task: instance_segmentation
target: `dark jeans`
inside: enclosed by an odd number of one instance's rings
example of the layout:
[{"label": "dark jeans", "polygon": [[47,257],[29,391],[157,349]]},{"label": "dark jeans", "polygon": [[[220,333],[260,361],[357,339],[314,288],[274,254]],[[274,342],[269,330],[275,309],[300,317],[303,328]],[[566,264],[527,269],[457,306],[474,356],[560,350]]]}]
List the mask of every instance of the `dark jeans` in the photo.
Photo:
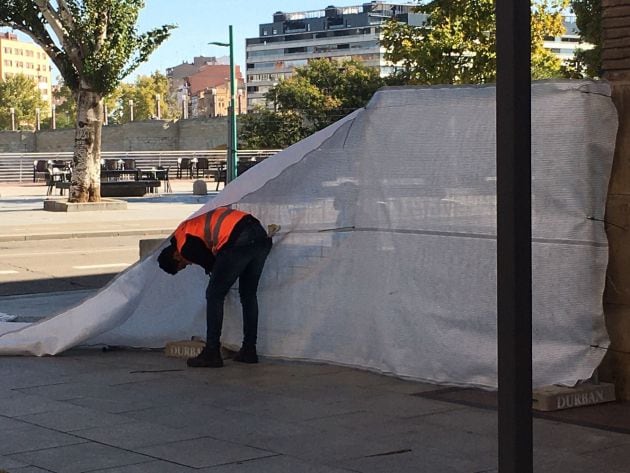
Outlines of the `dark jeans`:
[{"label": "dark jeans", "polygon": [[207,305],[207,346],[211,348],[219,347],[222,328],[225,298],[229,290],[238,278],[239,282],[239,292],[243,316],[243,345],[255,345],[257,340],[258,311],[257,292],[258,285],[265,261],[271,249],[272,241],[261,226],[257,224],[256,228],[249,229],[243,232],[236,242],[228,247],[222,248],[217,254],[206,293]]}]

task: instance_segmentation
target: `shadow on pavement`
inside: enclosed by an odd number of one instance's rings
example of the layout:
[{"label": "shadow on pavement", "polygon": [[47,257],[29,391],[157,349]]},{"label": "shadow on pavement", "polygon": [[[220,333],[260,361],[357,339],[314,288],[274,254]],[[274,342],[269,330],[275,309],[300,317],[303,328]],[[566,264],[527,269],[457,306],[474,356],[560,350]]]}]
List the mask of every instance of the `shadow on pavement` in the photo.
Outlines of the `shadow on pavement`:
[{"label": "shadow on pavement", "polygon": [[86,289],[97,289],[103,287],[119,273],[106,273],[102,274],[81,276],[76,276],[65,278],[60,278],[38,279],[25,281],[3,282],[0,286],[0,296],[31,294],[52,292],[71,291]]}]

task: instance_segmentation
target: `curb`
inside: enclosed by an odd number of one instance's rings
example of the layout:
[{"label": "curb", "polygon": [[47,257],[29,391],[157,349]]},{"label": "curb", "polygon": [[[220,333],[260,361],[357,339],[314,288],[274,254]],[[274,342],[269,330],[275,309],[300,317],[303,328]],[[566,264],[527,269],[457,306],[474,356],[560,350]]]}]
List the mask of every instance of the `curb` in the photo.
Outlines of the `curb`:
[{"label": "curb", "polygon": [[4,235],[0,234],[0,242],[23,241],[60,239],[81,238],[109,237],[122,236],[147,235],[163,235],[166,239],[173,231],[172,227],[167,229],[148,229],[126,230],[108,230],[88,232],[83,231],[73,232],[66,232],[39,234],[28,234]]}]

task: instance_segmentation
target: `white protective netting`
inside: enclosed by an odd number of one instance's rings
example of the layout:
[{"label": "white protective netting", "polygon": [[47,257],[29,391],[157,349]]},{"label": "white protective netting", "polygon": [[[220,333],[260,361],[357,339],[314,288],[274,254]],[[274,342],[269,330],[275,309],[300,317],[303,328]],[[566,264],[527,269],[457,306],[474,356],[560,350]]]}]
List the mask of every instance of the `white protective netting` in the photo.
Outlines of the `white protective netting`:
[{"label": "white protective netting", "polygon": [[[495,87],[393,88],[379,91],[367,107],[250,169],[199,211],[230,204],[254,214],[265,224],[281,224],[260,285],[259,353],[270,356],[327,361],[433,382],[490,387],[496,387],[496,236]],[[600,362],[608,342],[603,321],[602,297],[608,249],[602,219],[618,121],[607,83],[582,81],[538,82],[532,86],[533,327],[534,384],[570,384],[589,377]],[[68,311],[34,325],[0,323],[0,354],[54,354],[81,343],[157,347],[168,341],[205,333],[205,276],[199,268],[190,268],[174,277],[160,272],[155,261],[157,253],[128,269],[95,297]],[[242,333],[237,288],[232,289],[226,305],[223,342],[238,346]]]}]

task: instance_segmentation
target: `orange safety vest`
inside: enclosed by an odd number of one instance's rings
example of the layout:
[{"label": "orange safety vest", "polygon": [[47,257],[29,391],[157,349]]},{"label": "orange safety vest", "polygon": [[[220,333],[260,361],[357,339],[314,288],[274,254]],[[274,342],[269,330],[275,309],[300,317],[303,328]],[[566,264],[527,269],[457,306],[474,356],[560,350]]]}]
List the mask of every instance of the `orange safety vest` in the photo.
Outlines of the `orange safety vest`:
[{"label": "orange safety vest", "polygon": [[243,218],[248,215],[247,213],[225,207],[219,207],[209,212],[185,221],[178,226],[174,233],[177,244],[177,249],[180,254],[183,246],[186,240],[186,235],[191,235],[199,238],[204,241],[205,245],[215,254],[226,244],[236,224]]}]

